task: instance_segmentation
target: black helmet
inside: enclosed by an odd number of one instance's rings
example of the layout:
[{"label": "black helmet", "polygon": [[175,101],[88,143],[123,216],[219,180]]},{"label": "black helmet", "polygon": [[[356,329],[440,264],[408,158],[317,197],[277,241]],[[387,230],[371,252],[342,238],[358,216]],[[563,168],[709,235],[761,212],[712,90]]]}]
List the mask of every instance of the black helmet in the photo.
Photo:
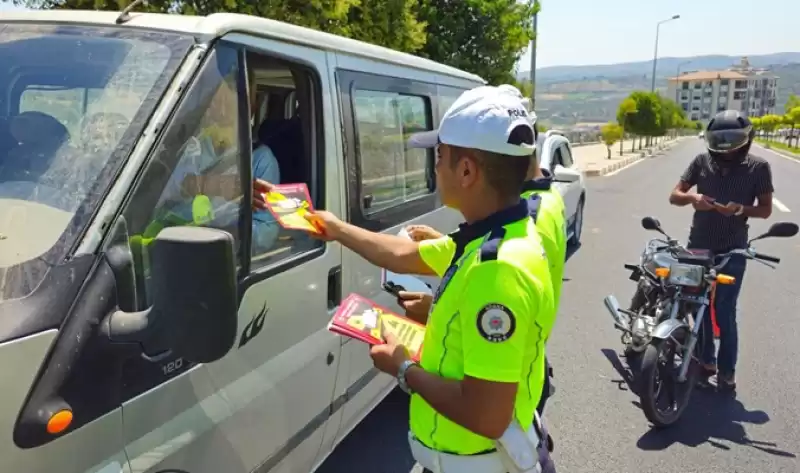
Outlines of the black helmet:
[{"label": "black helmet", "polygon": [[708,124],[705,134],[706,145],[709,152],[720,154],[730,154],[738,151],[751,143],[755,135],[755,131],[749,119],[735,110],[726,110],[715,115]]}]

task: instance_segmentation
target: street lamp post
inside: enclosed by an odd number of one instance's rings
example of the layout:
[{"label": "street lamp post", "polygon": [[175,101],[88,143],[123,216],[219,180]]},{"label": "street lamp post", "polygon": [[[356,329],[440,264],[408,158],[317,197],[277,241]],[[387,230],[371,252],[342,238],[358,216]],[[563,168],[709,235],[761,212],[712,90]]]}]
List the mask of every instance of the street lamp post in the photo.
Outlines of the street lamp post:
[{"label": "street lamp post", "polygon": [[654,49],[653,68],[652,73],[651,92],[655,92],[656,72],[657,61],[658,53],[658,45],[660,25],[667,22],[681,18],[680,15],[671,16],[673,17],[658,22],[656,28],[655,45]]},{"label": "street lamp post", "polygon": [[532,26],[533,30],[533,38],[531,44],[530,78],[532,90],[530,100],[531,98],[531,109],[535,111],[535,99],[536,77],[536,71],[537,35],[538,12],[534,14]]}]

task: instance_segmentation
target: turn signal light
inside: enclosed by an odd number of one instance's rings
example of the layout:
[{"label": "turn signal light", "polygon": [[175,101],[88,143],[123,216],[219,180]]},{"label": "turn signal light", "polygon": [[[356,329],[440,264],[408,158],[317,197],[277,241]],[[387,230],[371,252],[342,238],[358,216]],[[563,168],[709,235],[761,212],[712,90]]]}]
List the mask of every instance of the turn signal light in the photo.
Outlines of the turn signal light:
[{"label": "turn signal light", "polygon": [[735,283],[736,282],[736,278],[732,276],[723,274],[718,274],[716,278],[716,282],[723,285],[731,285]]},{"label": "turn signal light", "polygon": [[670,268],[661,267],[660,268],[656,268],[655,271],[656,276],[660,278],[664,278],[664,279],[668,277],[670,273]]},{"label": "turn signal light", "polygon": [[73,419],[73,413],[68,410],[60,410],[51,416],[47,423],[47,432],[55,435],[64,432],[70,425]]}]

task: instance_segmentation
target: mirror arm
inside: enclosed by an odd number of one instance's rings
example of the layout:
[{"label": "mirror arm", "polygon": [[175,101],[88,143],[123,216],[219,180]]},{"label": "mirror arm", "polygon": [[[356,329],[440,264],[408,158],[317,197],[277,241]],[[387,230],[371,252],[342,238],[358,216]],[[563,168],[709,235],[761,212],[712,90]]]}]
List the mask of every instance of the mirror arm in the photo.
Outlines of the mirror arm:
[{"label": "mirror arm", "polygon": [[148,355],[147,346],[166,347],[164,334],[159,332],[159,313],[152,307],[142,311],[133,312],[115,311],[104,319],[100,326],[100,331],[113,343],[136,343],[142,345],[143,350],[142,357],[153,362],[157,362],[171,355],[171,349],[157,350],[155,355]]}]

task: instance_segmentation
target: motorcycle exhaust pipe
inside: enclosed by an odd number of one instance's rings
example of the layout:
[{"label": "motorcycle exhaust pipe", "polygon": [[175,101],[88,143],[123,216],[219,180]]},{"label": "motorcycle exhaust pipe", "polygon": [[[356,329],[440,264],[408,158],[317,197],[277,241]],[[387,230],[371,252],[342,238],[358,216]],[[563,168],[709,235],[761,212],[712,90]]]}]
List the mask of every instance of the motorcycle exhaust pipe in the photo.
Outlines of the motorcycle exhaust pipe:
[{"label": "motorcycle exhaust pipe", "polygon": [[604,304],[606,308],[611,315],[615,322],[615,326],[620,329],[624,331],[630,332],[630,328],[628,325],[627,321],[624,320],[621,315],[621,309],[619,304],[617,300],[614,295],[609,295],[604,298]]}]

